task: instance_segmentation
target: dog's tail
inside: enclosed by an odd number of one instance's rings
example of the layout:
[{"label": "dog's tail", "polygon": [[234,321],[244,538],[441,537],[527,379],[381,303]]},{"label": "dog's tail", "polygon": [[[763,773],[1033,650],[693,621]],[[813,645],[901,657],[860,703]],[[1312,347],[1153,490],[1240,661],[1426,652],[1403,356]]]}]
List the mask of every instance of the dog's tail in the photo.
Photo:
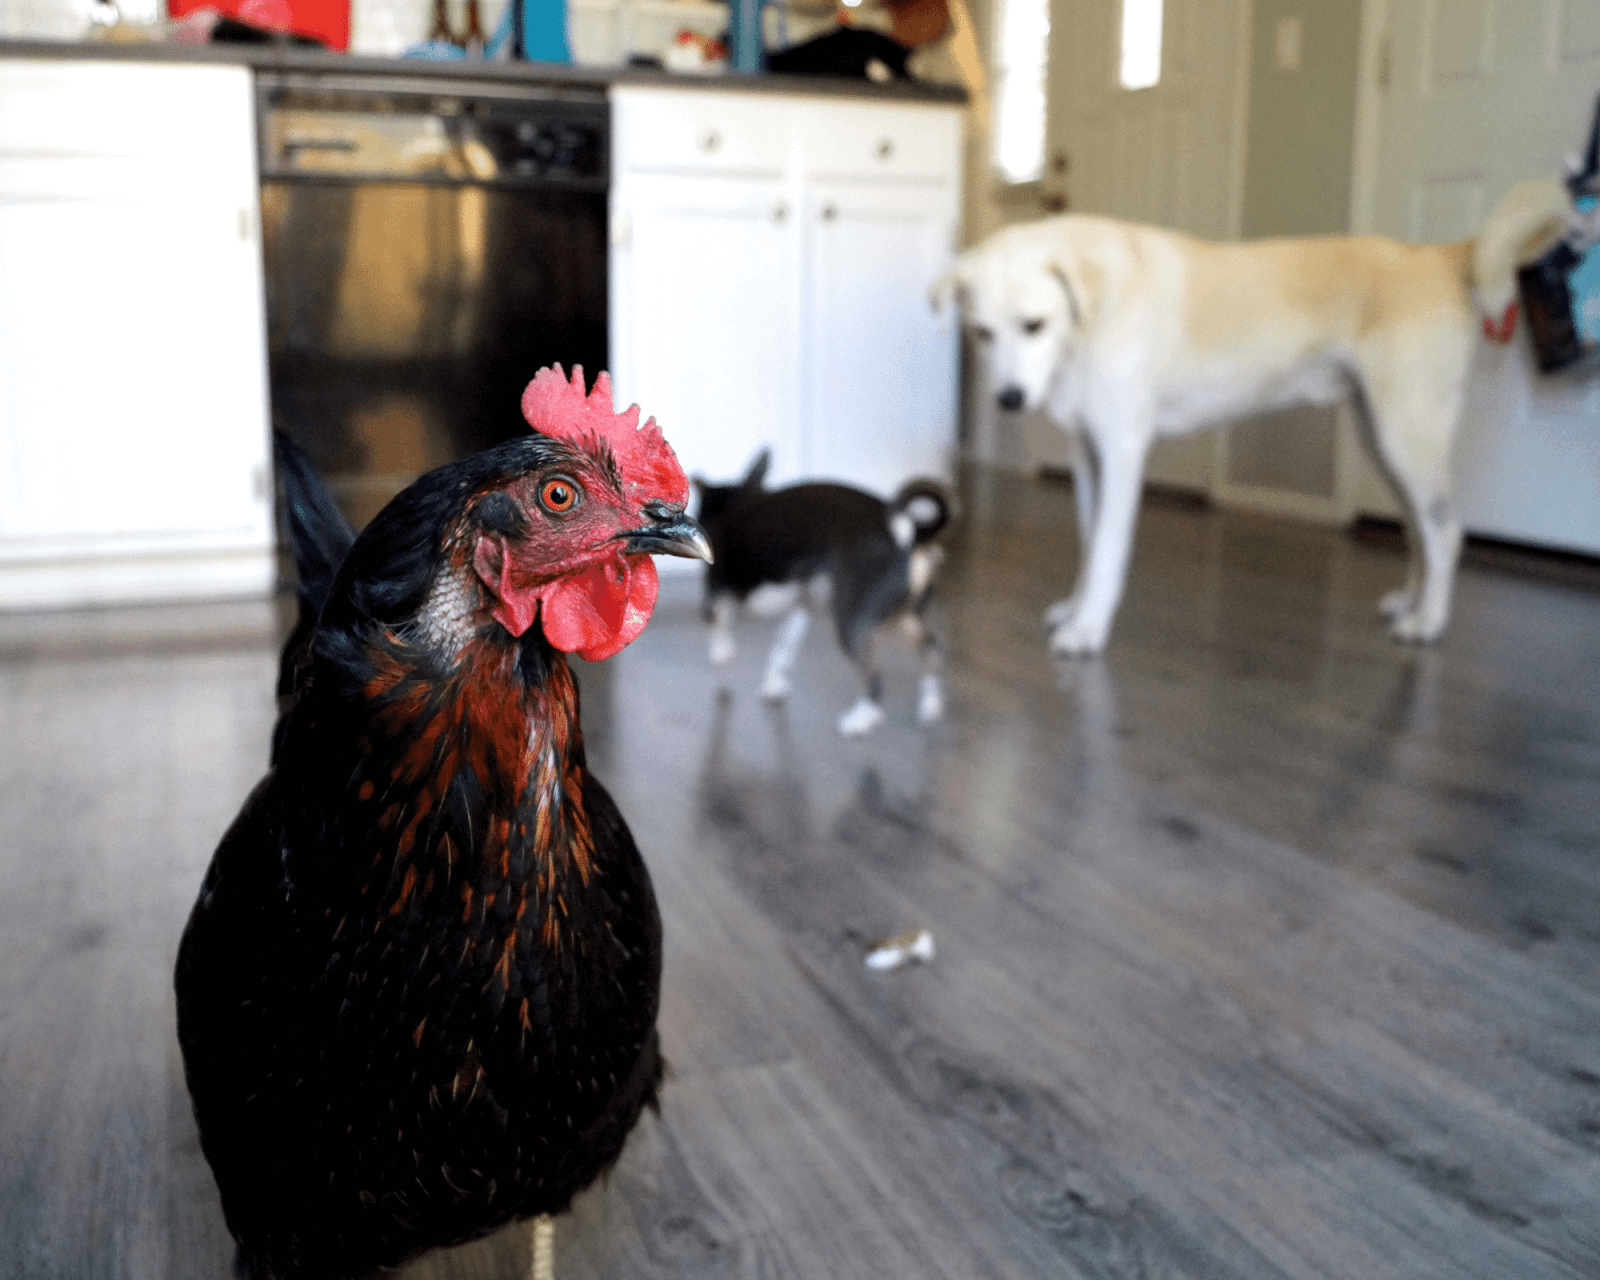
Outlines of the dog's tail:
[{"label": "dog's tail", "polygon": [[1513,187],[1490,216],[1478,238],[1472,243],[1469,282],[1475,292],[1476,302],[1488,325],[1503,326],[1503,318],[1516,295],[1516,271],[1518,266],[1540,256],[1567,231],[1572,209],[1566,189],[1558,181],[1542,180],[1522,182]]},{"label": "dog's tail", "polygon": [[956,513],[954,498],[946,485],[930,478],[917,478],[902,487],[891,504],[890,527],[897,543],[904,547],[927,545],[941,536],[954,521]]}]

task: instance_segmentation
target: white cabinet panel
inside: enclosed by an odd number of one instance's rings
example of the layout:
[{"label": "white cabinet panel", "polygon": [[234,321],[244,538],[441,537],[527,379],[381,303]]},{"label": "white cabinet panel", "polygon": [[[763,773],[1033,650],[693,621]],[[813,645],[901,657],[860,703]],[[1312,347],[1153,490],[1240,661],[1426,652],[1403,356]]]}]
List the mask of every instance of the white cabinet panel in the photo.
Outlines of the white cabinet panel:
[{"label": "white cabinet panel", "polygon": [[[0,62],[0,100],[51,116],[22,121],[8,115],[0,142],[0,609],[265,592],[275,576],[250,73],[243,69]],[[221,148],[201,165],[188,145],[198,139]],[[105,122],[112,117],[143,122],[144,132]]]},{"label": "white cabinet panel", "polygon": [[778,177],[788,168],[790,140],[787,100],[726,93],[641,91],[614,95],[613,145],[621,171],[682,171]]},{"label": "white cabinet panel", "polygon": [[613,256],[612,356],[618,404],[639,403],[662,427],[688,473],[714,479],[733,476],[762,446],[774,446],[774,479],[798,475],[797,313],[792,301],[799,287],[792,199],[782,183],[732,178],[710,180],[633,175],[618,185],[613,205],[627,208],[628,237]]},{"label": "white cabinet panel", "polygon": [[[0,405],[13,447],[0,512],[0,558],[12,559],[56,549],[65,551],[104,535],[173,538],[204,529],[207,540],[246,541],[259,534],[262,453],[258,413],[250,415],[255,430],[239,431],[227,416],[242,387],[261,384],[252,356],[253,324],[237,307],[221,306],[233,295],[250,296],[252,244],[240,243],[236,206],[189,206],[181,236],[170,227],[168,210],[141,203],[12,201],[0,196],[0,349],[29,353],[28,360],[6,360],[0,372]],[[72,254],[40,254],[40,246],[73,244]]]},{"label": "white cabinet panel", "polygon": [[952,164],[959,164],[961,122],[958,112],[940,107],[809,103],[799,135],[801,172],[808,177],[841,177],[896,181],[921,180],[946,185],[952,183]]},{"label": "white cabinet panel", "polygon": [[107,62],[14,59],[0,63],[0,157],[136,157],[146,169],[157,167],[179,175],[204,171],[212,181],[251,181],[255,170],[253,134],[250,147],[241,153],[237,145],[241,121],[248,130],[252,116],[249,72],[243,68]]},{"label": "white cabinet panel", "polygon": [[[730,479],[742,473],[759,447],[772,447],[775,484],[808,477],[845,480],[887,495],[914,474],[948,474],[955,437],[957,336],[938,330],[926,293],[953,253],[959,204],[960,116],[956,108],[619,88],[613,91],[616,131],[612,202],[611,357],[619,402],[637,401],[658,419],[691,474]],[[725,171],[689,172],[682,140],[714,126],[746,150],[785,156],[781,169],[761,178]]]},{"label": "white cabinet panel", "polygon": [[888,493],[914,474],[949,474],[955,401],[954,369],[957,347],[954,325],[941,329],[927,302],[928,287],[950,257],[956,215],[949,189],[838,183],[817,185],[808,196],[807,239],[805,453],[810,471]]}]

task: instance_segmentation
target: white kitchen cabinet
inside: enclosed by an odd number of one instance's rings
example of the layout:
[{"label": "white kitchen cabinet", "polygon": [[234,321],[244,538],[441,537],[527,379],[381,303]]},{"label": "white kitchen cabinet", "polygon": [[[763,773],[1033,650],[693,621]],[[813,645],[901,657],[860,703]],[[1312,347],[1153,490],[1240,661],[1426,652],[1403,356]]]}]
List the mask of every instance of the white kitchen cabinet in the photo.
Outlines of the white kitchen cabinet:
[{"label": "white kitchen cabinet", "polygon": [[265,353],[250,71],[244,67],[0,59],[0,609],[265,594],[275,575]]},{"label": "white kitchen cabinet", "polygon": [[949,475],[952,459],[956,413],[956,350],[950,332],[941,333],[928,301],[929,285],[945,267],[950,254],[951,214],[944,191],[920,187],[830,181],[814,183],[807,195],[801,450],[808,471],[887,494],[913,475]]},{"label": "white kitchen cabinet", "polygon": [[[766,444],[774,447],[776,472],[792,476],[801,470],[799,402],[794,360],[799,338],[799,265],[791,194],[784,184],[768,178],[729,177],[716,180],[654,174],[636,177],[628,189],[631,231],[614,253],[610,349],[619,405],[637,402],[661,424],[687,472],[713,478],[727,476]],[[628,229],[614,216],[613,229]]]},{"label": "white kitchen cabinet", "polygon": [[612,196],[611,361],[619,403],[637,402],[658,419],[690,474],[732,479],[764,445],[773,448],[773,482],[809,477],[843,480],[886,495],[917,474],[949,474],[955,444],[957,348],[953,326],[940,327],[928,306],[928,287],[953,255],[959,214],[960,110],[948,105],[619,86],[613,90],[614,156]]}]

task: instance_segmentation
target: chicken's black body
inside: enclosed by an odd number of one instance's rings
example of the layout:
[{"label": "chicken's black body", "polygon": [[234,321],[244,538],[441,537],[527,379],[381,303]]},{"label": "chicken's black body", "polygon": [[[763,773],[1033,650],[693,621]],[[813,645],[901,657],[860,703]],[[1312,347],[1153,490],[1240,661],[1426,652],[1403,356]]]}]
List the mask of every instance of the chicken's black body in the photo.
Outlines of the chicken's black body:
[{"label": "chicken's black body", "polygon": [[493,498],[505,476],[526,475],[563,447],[533,435],[425,477],[382,512],[345,555],[275,737],[275,761],[218,847],[180,946],[176,974],[179,1034],[199,1128],[248,1277],[359,1277],[430,1248],[479,1236],[513,1219],[556,1212],[614,1162],[643,1107],[653,1104],[663,1069],[656,1036],[662,933],[649,877],[628,828],[606,790],[586,772],[574,678],[536,625],[517,638],[452,595],[477,589],[460,562],[477,531],[509,518]]}]

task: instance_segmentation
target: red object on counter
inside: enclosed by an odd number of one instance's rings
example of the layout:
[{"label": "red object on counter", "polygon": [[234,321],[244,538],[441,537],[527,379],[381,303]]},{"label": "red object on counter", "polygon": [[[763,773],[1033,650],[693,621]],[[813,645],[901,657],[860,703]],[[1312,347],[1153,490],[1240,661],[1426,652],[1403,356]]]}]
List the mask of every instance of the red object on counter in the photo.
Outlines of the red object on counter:
[{"label": "red object on counter", "polygon": [[350,0],[167,0],[168,17],[176,20],[201,9],[211,9],[223,15],[265,30],[286,32],[317,39],[331,49],[342,52],[348,50],[350,22]]},{"label": "red object on counter", "polygon": [[1508,304],[1502,317],[1498,323],[1488,315],[1483,318],[1483,330],[1485,337],[1502,344],[1509,343],[1514,335],[1518,314],[1518,302],[1514,300]]}]

